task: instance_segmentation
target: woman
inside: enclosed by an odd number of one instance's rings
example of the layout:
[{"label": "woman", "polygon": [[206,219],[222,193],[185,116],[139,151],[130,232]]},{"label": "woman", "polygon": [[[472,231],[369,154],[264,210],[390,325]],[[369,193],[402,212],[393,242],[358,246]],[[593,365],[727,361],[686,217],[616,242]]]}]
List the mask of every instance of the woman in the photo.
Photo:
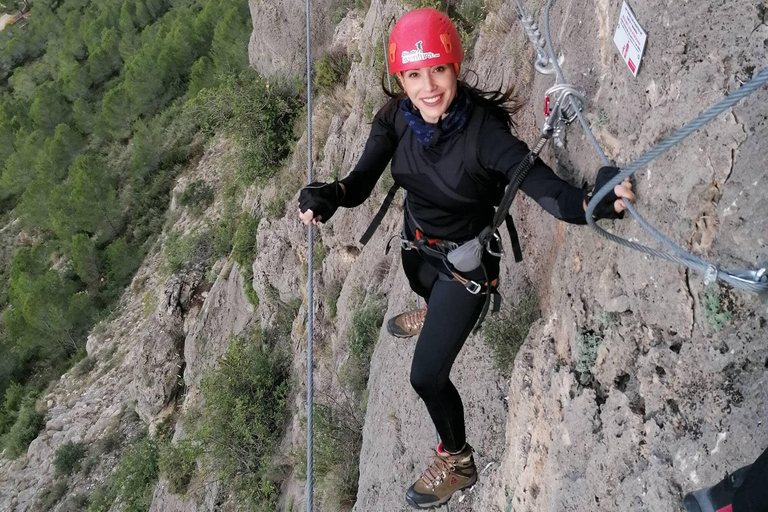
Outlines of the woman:
[{"label": "woman", "polygon": [[[419,9],[402,15],[393,28],[388,47],[390,71],[396,74],[405,93],[394,97],[376,114],[363,155],[353,171],[343,180],[332,183],[314,183],[301,190],[299,216],[304,223],[329,220],[339,206],[353,208],[366,201],[390,159],[393,180],[408,192],[405,204],[403,267],[412,289],[424,299],[429,308],[404,313],[388,321],[388,332],[401,338],[419,334],[411,369],[411,384],[424,402],[442,441],[437,449],[434,462],[406,492],[406,501],[415,508],[431,508],[445,503],[457,491],[475,484],[477,475],[470,445],[466,442],[463,406],[458,392],[449,379],[451,367],[486,304],[485,293],[494,291],[499,273],[498,247],[493,245],[473,269],[461,271],[430,251],[412,250],[423,240],[448,241],[440,246],[455,247],[473,239],[492,223],[495,199],[529,149],[510,133],[512,108],[508,103],[511,93],[484,93],[457,79],[464,54],[456,28],[447,16],[434,9]],[[557,218],[573,224],[585,224],[586,193],[560,179],[538,159],[519,188]],[[601,203],[597,216],[615,218],[625,209],[620,197],[635,200],[628,181],[616,186],[612,195]],[[602,168],[597,179],[604,184],[617,173],[616,168]],[[473,158],[479,162],[485,176],[475,176],[469,170]],[[466,155],[468,134],[476,141],[476,155]]]}]

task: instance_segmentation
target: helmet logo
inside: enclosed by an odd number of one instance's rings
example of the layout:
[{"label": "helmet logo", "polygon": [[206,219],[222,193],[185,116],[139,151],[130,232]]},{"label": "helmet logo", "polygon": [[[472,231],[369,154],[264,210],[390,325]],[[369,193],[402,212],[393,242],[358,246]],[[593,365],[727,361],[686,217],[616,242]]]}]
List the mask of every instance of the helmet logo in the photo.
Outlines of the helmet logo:
[{"label": "helmet logo", "polygon": [[423,41],[418,41],[416,44],[416,49],[409,51],[403,51],[401,55],[403,64],[422,61],[427,59],[431,59],[440,57],[439,53],[426,52],[425,54],[423,51]]}]

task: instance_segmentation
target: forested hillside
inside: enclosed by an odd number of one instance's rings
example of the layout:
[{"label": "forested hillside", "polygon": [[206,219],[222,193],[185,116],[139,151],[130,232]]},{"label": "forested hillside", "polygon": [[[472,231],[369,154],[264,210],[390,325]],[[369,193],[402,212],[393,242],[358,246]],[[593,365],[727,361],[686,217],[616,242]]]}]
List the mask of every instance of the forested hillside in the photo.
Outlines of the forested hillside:
[{"label": "forested hillside", "polygon": [[[269,176],[291,147],[293,121],[302,102],[287,87],[271,86],[248,68],[247,42],[252,27],[247,1],[185,0],[37,0],[32,4],[26,26],[10,26],[0,33],[0,207],[4,251],[0,263],[0,306],[3,310],[0,338],[0,434],[7,457],[22,453],[41,427],[43,415],[34,408],[34,400],[49,383],[83,357],[87,332],[100,320],[106,319],[165,224],[170,191],[179,172],[200,157],[207,137],[236,125],[242,148],[236,166],[240,171],[223,192],[234,206],[244,185]],[[233,206],[203,234],[176,234],[170,242],[168,272],[193,264],[204,273],[214,259],[229,254],[238,229],[255,231],[253,222],[240,222],[239,208]],[[197,214],[214,199],[214,191],[202,182],[192,183],[179,200]]]}]

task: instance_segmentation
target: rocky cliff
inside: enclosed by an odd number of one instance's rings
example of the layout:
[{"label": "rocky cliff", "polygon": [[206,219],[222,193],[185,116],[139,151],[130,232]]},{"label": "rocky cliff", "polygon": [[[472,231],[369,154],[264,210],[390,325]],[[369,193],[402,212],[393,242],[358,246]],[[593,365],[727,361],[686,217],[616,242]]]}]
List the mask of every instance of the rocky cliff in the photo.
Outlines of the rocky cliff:
[{"label": "rocky cliff", "polygon": [[[531,287],[540,302],[542,318],[531,328],[508,380],[496,368],[482,335],[470,338],[451,375],[465,402],[469,436],[482,472],[478,486],[451,501],[450,511],[681,510],[682,495],[752,461],[767,446],[768,306],[756,296],[719,287],[704,288],[701,276],[609,244],[585,227],[564,225],[547,216],[530,200],[520,196],[513,208],[526,257],[522,264],[504,261],[502,295],[512,305]],[[31,511],[53,480],[52,453],[67,440],[96,442],[117,431],[131,441],[143,424],[171,423],[177,440],[185,434],[177,413],[198,403],[200,378],[224,353],[231,337],[256,322],[269,327],[281,322],[279,304],[302,301],[291,327],[296,385],[291,422],[279,452],[289,468],[281,507],[304,508],[303,483],[289,455],[303,450],[307,242],[293,208],[294,195],[284,215],[260,222],[252,285],[261,300],[255,309],[244,295],[240,269],[229,260],[218,263],[212,285],[194,272],[166,277],[160,270],[163,238],[141,268],[113,320],[94,330],[87,347],[96,367],[84,377],[72,371],[46,393],[46,428],[19,461],[0,460],[0,510]],[[564,55],[563,72],[588,95],[587,115],[609,157],[621,165],[632,161],[708,105],[732,91],[768,63],[768,7],[763,0],[709,0],[693,4],[650,0],[631,3],[649,37],[638,78],[631,76],[612,42],[621,2],[603,0],[558,0],[552,10],[552,41]],[[753,267],[768,259],[764,142],[768,136],[768,90],[762,89],[637,174],[638,208],[667,235],[696,253],[727,265]],[[360,296],[381,298],[389,318],[415,301],[400,268],[398,251],[384,252],[388,238],[397,233],[402,210],[394,205],[371,243],[362,248],[356,243],[388,188],[383,184],[365,206],[340,212],[316,233],[321,258],[314,275],[317,355],[314,372],[320,400],[337,399],[346,393],[338,374],[350,357],[349,333]],[[428,462],[436,437],[425,409],[407,382],[414,342],[391,338],[382,330],[372,356],[366,397],[356,512],[406,511],[403,493]],[[319,180],[349,171],[362,151],[372,114],[382,104],[380,31],[409,7],[393,1],[357,9],[330,3],[316,6],[317,57],[332,51],[347,55],[352,64],[346,83],[318,100],[313,114],[315,173]],[[533,52],[517,20],[513,2],[483,2],[487,12],[465,67],[474,70],[485,87],[515,84],[528,106],[518,115],[518,136],[531,144],[538,136],[544,93],[554,78],[534,73]],[[269,3],[253,0],[252,66],[266,73],[298,72],[303,53],[302,2],[287,0]],[[600,162],[576,125],[570,127],[563,147],[548,146],[544,157],[560,175],[576,184],[593,181]],[[156,487],[152,511],[222,510],[228,501],[215,478],[201,476],[185,497],[173,494],[163,478]],[[198,179],[219,184],[231,146],[219,139],[176,187]],[[279,179],[300,183],[305,169],[307,143],[304,135]],[[248,197],[246,209],[258,210],[281,193],[280,183],[272,183]],[[108,457],[90,476],[78,479],[70,492],[88,491],[115,466]],[[636,223],[628,219],[607,224],[613,231],[631,239],[648,240]],[[179,215],[174,229],[191,229],[198,220]],[[525,6],[543,20],[543,0]],[[205,215],[216,219],[218,202]],[[339,313],[331,313],[331,295]]]}]

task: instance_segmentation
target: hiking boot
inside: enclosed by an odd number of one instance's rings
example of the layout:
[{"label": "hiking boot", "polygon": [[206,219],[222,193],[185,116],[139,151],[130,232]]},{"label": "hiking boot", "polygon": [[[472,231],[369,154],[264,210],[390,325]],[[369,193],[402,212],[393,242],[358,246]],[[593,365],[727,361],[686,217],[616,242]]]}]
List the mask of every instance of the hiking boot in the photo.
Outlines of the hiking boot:
[{"label": "hiking boot", "polygon": [[440,506],[447,502],[455,492],[473,486],[477,480],[477,473],[472,454],[472,448],[468,443],[459,454],[451,454],[443,450],[441,443],[435,453],[434,461],[424,473],[408,490],[406,494],[406,501],[412,507],[419,509],[426,509]]},{"label": "hiking boot", "polygon": [[736,491],[743,483],[750,466],[746,466],[729,475],[726,472],[726,477],[716,485],[711,487],[698,490],[687,494],[684,498],[684,506],[688,512],[732,512],[732,504],[734,495]]},{"label": "hiking boot", "polygon": [[411,337],[419,334],[423,326],[427,310],[427,306],[419,309],[408,311],[390,319],[387,323],[387,331],[393,336],[403,338]]}]

